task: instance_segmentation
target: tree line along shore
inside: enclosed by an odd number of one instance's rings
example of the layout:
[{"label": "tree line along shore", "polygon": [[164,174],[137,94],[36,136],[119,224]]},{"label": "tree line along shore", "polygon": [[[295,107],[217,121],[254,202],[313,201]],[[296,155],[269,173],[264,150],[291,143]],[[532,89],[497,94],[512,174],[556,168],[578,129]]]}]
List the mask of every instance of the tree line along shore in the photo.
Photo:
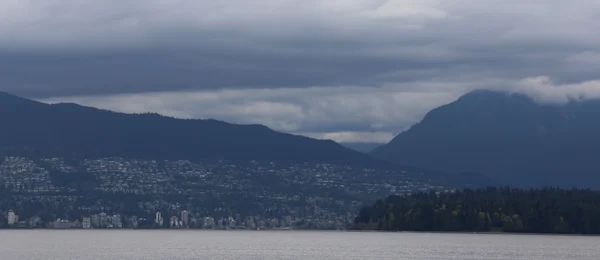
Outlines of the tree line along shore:
[{"label": "tree line along shore", "polygon": [[566,234],[600,234],[600,191],[594,190],[572,189],[562,189],[550,187],[535,189],[521,189],[506,187],[499,188],[491,187],[479,189],[464,189],[451,192],[424,192],[401,196],[392,196],[379,200],[372,205],[361,208],[355,221],[354,230],[410,231],[461,232],[498,232],[521,233]]}]

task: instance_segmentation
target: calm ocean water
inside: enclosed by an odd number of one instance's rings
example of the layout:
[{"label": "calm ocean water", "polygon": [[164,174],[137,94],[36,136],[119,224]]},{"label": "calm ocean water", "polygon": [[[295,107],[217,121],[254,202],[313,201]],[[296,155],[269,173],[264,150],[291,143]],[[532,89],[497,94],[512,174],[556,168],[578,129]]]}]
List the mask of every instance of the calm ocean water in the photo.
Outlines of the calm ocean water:
[{"label": "calm ocean water", "polygon": [[522,259],[559,260],[600,259],[600,237],[521,235],[449,234],[405,233],[307,232],[300,231],[282,232],[222,231],[77,231],[54,231],[50,230],[16,231],[1,230],[0,235],[0,259],[28,260],[109,259],[137,259],[152,260],[175,259],[314,259],[324,260],[339,259],[499,259],[515,260]]}]

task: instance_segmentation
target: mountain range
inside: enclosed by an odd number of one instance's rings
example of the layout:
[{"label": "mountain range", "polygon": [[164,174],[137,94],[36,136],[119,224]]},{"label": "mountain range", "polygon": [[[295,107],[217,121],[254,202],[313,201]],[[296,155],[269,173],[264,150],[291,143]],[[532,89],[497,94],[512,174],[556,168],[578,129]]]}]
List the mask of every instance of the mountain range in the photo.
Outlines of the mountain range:
[{"label": "mountain range", "polygon": [[[451,103],[432,110],[421,121],[389,142],[366,154],[355,151],[329,140],[319,140],[278,132],[261,125],[238,125],[215,120],[179,119],[153,114],[125,114],[68,103],[47,104],[0,92],[0,155],[20,155],[46,157],[82,158],[115,157],[165,160],[214,160],[330,163],[341,165],[405,170],[412,173],[426,174],[452,185],[467,185],[504,184],[522,187],[548,186],[600,188],[600,166],[595,157],[600,151],[600,100],[575,101],[560,105],[541,104],[526,95],[480,90],[466,94]],[[371,147],[344,145],[365,151]],[[452,173],[447,175],[438,172]]]},{"label": "mountain range", "polygon": [[348,149],[332,141],[311,139],[306,137],[277,132],[261,125],[237,125],[215,120],[186,120],[167,117],[156,114],[125,114],[67,103],[55,104],[46,104],[0,92],[0,120],[2,124],[0,139],[0,153],[25,153],[43,156],[76,157],[86,158],[118,156],[132,158],[155,159],[179,159],[196,160],[200,159],[263,160],[300,162],[321,162],[360,165],[385,165],[380,161],[362,153]]},{"label": "mountain range", "polygon": [[600,164],[598,158],[600,148],[600,100],[575,101],[560,105],[551,105],[539,104],[530,97],[518,94],[480,90],[466,94],[454,102],[430,111],[421,122],[400,134],[387,144],[377,148],[371,153],[374,157],[399,164],[449,172],[460,172],[481,173],[491,178],[498,183],[526,187],[549,185],[554,186],[600,188]]}]

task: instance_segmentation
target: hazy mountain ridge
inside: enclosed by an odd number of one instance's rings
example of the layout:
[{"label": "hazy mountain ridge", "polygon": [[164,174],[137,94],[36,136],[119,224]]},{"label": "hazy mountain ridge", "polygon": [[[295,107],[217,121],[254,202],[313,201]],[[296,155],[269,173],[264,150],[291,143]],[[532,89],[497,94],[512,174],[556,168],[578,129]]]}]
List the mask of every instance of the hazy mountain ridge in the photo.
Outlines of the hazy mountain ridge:
[{"label": "hazy mountain ridge", "polygon": [[345,147],[359,152],[366,153],[368,154],[376,148],[382,145],[381,143],[358,143],[344,142],[340,142],[341,145]]},{"label": "hazy mountain ridge", "polygon": [[237,125],[215,120],[180,119],[158,115],[154,113],[136,114],[128,114],[77,105],[72,103],[46,104],[2,93],[0,93],[0,119],[7,127],[0,129],[0,156],[55,157],[79,161],[92,158],[119,157],[133,159],[166,160],[214,161],[223,160],[245,162],[253,160],[265,162],[296,163],[325,163],[386,171],[402,172],[416,179],[425,181],[433,179],[435,183],[453,186],[480,186],[490,184],[488,179],[475,174],[445,175],[443,171],[435,172],[414,167],[396,165],[344,147],[334,141],[312,139],[307,137],[277,132],[262,125]]},{"label": "hazy mountain ridge", "polygon": [[568,103],[564,105],[541,105],[525,95],[488,91],[475,91],[465,95],[454,102],[435,109],[428,113],[423,120],[405,132],[400,134],[389,143],[374,150],[371,154],[378,158],[401,164],[449,172],[476,172],[483,173],[502,183],[523,186],[553,185],[587,187],[600,187],[600,167],[596,162],[595,156],[600,150],[600,105],[600,101],[594,100]]},{"label": "hazy mountain ridge", "polygon": [[214,120],[186,120],[167,117],[156,114],[125,114],[67,103],[48,105],[0,92],[0,120],[5,126],[0,137],[0,147],[4,150],[20,150],[26,148],[41,155],[90,157],[119,156],[137,158],[182,159],[278,160],[365,164],[379,164],[378,160],[373,159],[368,156],[346,148],[332,141],[318,140],[305,137],[277,132],[261,125],[237,125]]}]

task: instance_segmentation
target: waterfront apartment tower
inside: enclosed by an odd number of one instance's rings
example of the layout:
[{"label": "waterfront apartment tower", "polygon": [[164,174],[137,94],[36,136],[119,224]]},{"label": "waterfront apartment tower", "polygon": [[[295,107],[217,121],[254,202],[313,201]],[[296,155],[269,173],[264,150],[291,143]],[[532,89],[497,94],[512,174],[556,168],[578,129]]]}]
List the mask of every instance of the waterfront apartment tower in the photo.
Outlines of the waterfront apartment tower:
[{"label": "waterfront apartment tower", "polygon": [[184,227],[188,227],[189,225],[189,217],[190,213],[186,210],[185,210],[181,212],[181,216],[182,226]]},{"label": "waterfront apartment tower", "polygon": [[161,212],[157,212],[155,218],[155,222],[158,226],[162,227],[163,225],[163,220],[164,222]]},{"label": "waterfront apartment tower", "polygon": [[9,210],[8,214],[7,215],[7,222],[9,226],[14,225],[16,225],[18,222],[18,217],[13,210]]}]

